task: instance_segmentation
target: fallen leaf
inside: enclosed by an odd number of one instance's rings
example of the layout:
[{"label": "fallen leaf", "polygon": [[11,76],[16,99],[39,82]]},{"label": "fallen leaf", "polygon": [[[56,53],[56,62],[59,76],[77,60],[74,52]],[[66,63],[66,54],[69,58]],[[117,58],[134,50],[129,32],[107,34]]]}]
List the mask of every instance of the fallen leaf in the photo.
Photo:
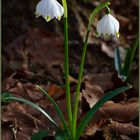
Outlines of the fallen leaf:
[{"label": "fallen leaf", "polygon": [[117,134],[129,135],[134,134],[139,132],[139,128],[136,126],[135,126],[131,123],[121,123],[113,121],[112,120],[111,124],[108,125],[109,129]]},{"label": "fallen leaf", "polygon": [[65,93],[64,88],[62,88],[59,86],[55,84],[50,84],[47,89],[48,94],[55,100],[58,100],[65,96]]},{"label": "fallen leaf", "polygon": [[2,135],[1,136],[2,140],[12,140],[14,137],[12,133],[12,129],[11,131],[10,128],[11,123],[9,122],[7,123],[3,123],[2,126],[2,134],[1,132]]},{"label": "fallen leaf", "polygon": [[117,18],[119,21],[122,27],[128,26],[130,22],[130,19],[125,16],[119,14],[115,15],[117,16]]},{"label": "fallen leaf", "polygon": [[92,85],[87,82],[85,84],[85,90],[82,91],[82,94],[84,98],[85,98],[88,103],[91,109],[103,96],[104,94],[104,92],[101,87],[100,87],[96,85]]},{"label": "fallen leaf", "polygon": [[26,49],[28,52],[29,58],[31,62],[32,65],[36,66],[41,65],[39,66],[50,65],[59,65],[64,63],[64,57],[63,42],[63,38],[59,36],[60,37],[55,36],[52,34],[42,30],[36,28],[28,31],[26,41]]},{"label": "fallen leaf", "polygon": [[31,83],[24,83],[18,82],[14,87],[8,90],[8,92],[10,92],[15,96],[22,98],[29,99],[27,100],[35,101],[39,100],[43,98],[43,94],[39,92],[41,91],[40,90],[36,88],[36,86]]},{"label": "fallen leaf", "polygon": [[2,88],[3,91],[6,91],[14,87],[19,81],[19,80],[13,78],[13,76],[17,73],[13,73],[10,77],[6,77],[3,81]]},{"label": "fallen leaf", "polygon": [[76,83],[77,84],[78,83],[77,79],[76,79],[73,77],[69,75],[69,79],[70,85],[72,83]]},{"label": "fallen leaf", "polygon": [[108,118],[111,118],[118,121],[123,122],[128,122],[132,120],[133,120],[138,117],[138,108],[139,104],[138,101],[130,102],[122,104],[120,103],[114,103],[113,101],[109,101],[107,102],[103,105],[104,106],[100,108],[100,111],[104,113]]},{"label": "fallen leaf", "polygon": [[135,140],[135,139],[128,137],[130,136],[124,135],[120,135],[121,140]]},{"label": "fallen leaf", "polygon": [[113,85],[112,80],[113,73],[112,72],[108,72],[106,73],[102,73],[92,74],[88,74],[83,77],[83,81],[86,81],[90,83],[91,84],[100,86],[103,90],[104,92],[109,90]]},{"label": "fallen leaf", "polygon": [[89,124],[86,128],[86,133],[85,131],[84,135],[93,136],[96,132],[97,131],[101,130],[99,126],[97,124],[91,125]]},{"label": "fallen leaf", "polygon": [[107,56],[111,57],[109,58],[114,58],[114,48],[107,46],[107,44],[103,42],[101,46],[101,50],[105,53],[108,55]]},{"label": "fallen leaf", "polygon": [[[64,62],[64,56],[63,37],[61,36],[57,36],[51,33],[49,33],[40,29],[34,28],[30,28],[27,33],[19,37],[14,41],[10,44],[5,47],[4,48],[4,61],[8,64],[2,64],[6,66],[3,68],[7,71],[4,71],[5,75],[5,76],[9,77],[9,73],[8,71],[15,72],[16,72],[16,76],[22,80],[31,81],[36,80],[38,83],[39,79],[46,80],[50,78],[52,80],[61,84],[63,83],[63,78],[62,80],[63,74],[62,69]],[[35,37],[34,33],[35,34],[37,35]]]}]

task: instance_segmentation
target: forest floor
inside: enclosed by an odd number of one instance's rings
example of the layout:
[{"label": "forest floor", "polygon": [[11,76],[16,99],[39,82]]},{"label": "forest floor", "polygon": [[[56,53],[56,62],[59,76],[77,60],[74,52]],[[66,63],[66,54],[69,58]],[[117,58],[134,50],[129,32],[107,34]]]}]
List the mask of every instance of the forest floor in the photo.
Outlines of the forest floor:
[{"label": "forest floor", "polygon": [[[50,114],[61,127],[62,125],[52,105],[46,97],[36,88],[36,84],[41,85],[58,104],[64,114],[65,117],[67,117],[65,105],[65,95],[64,66],[63,35],[63,19],[59,23],[56,19],[46,23],[43,18],[35,18],[35,7],[38,1],[36,0],[26,0],[22,1],[16,0],[11,0],[10,2],[4,1],[2,3],[2,92],[10,92],[12,95],[29,100],[39,105]],[[106,40],[96,37],[96,25],[98,20],[103,16],[105,11],[103,11],[96,17],[91,30],[88,45],[81,90],[81,97],[79,100],[80,103],[78,112],[79,112],[78,120],[80,120],[89,109],[108,92],[119,87],[126,85],[127,83],[122,81],[118,76],[114,64],[114,48],[119,47],[121,54],[122,61],[124,61],[125,49],[132,47],[136,38],[138,31],[138,1],[134,0],[119,0],[115,1],[111,0],[111,6],[110,6],[112,13],[120,22],[120,37],[112,39]],[[130,79],[129,83],[133,85],[132,89],[117,96],[104,104],[94,116],[86,128],[81,138],[83,140],[88,140],[92,139],[97,140],[138,140],[138,59],[138,52],[135,57]],[[45,129],[49,130],[50,137],[45,139],[52,139],[55,129],[53,125],[39,112],[31,107],[22,103],[12,101],[12,102],[6,104],[2,102],[2,140],[30,140],[31,136],[40,130]],[[101,1],[85,0],[77,1],[79,0],[68,0],[69,18],[69,55],[70,75],[69,75],[71,95],[72,99],[74,98],[74,93],[76,89],[80,61],[83,45],[83,41],[90,13]]]}]

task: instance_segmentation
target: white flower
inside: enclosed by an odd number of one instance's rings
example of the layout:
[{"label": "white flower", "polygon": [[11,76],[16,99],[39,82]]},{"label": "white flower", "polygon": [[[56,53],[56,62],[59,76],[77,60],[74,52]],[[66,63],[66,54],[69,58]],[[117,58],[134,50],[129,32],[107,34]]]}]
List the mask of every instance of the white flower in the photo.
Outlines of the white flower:
[{"label": "white flower", "polygon": [[103,34],[105,36],[110,36],[111,35],[119,37],[119,24],[118,20],[114,18],[111,14],[108,14],[106,15],[100,20],[99,21],[97,24],[97,33],[99,36]]},{"label": "white flower", "polygon": [[36,17],[43,16],[47,22],[54,18],[55,16],[59,21],[64,12],[64,8],[55,0],[42,0],[37,4],[36,9],[36,13],[35,11]]}]

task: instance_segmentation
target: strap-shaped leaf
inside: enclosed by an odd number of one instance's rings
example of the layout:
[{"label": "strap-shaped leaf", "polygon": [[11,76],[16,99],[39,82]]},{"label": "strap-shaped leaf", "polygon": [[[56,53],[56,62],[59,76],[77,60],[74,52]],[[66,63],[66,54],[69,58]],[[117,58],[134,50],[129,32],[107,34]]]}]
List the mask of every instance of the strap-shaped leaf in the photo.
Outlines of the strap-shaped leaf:
[{"label": "strap-shaped leaf", "polygon": [[31,138],[31,140],[44,140],[42,139],[48,136],[48,131],[46,130],[40,130],[40,131],[34,134]]},{"label": "strap-shaped leaf", "polygon": [[129,79],[130,72],[132,68],[133,60],[135,56],[137,48],[138,48],[139,44],[139,37],[137,37],[132,47],[127,49],[126,52],[127,50],[125,58],[124,66],[122,70],[121,74],[126,76],[125,82],[126,81]]},{"label": "strap-shaped leaf", "polygon": [[58,130],[57,132],[56,130],[55,139],[56,140],[71,140],[70,137],[70,136],[67,130]]},{"label": "strap-shaped leaf", "polygon": [[103,104],[109,100],[122,92],[123,92],[133,87],[131,86],[123,86],[125,87],[121,87],[109,92],[110,93],[108,93],[100,100],[96,103],[84,117],[80,123],[79,123],[76,135],[76,140],[78,140],[83,130],[88,123],[91,119],[95,113],[96,112],[98,111],[101,106],[103,106]]},{"label": "strap-shaped leaf", "polygon": [[40,89],[42,92],[43,93],[46,95],[51,102],[55,108],[57,112],[57,113],[59,116],[60,117],[65,129],[68,130],[65,119],[62,112],[59,107],[56,103],[48,94],[44,89],[41,89],[43,88],[38,85],[35,86]]},{"label": "strap-shaped leaf", "polygon": [[12,94],[8,92],[3,92],[1,95],[1,101],[4,102],[5,102],[5,98],[10,97],[12,97]]},{"label": "strap-shaped leaf", "polygon": [[121,69],[121,61],[120,52],[118,47],[115,47],[115,52],[114,50],[115,56],[115,60],[114,58],[115,64],[115,68],[118,72],[120,75]]},{"label": "strap-shaped leaf", "polygon": [[36,104],[24,99],[15,97],[6,97],[4,98],[5,102],[7,100],[14,100],[25,103],[26,104],[31,106],[39,111],[45,115],[50,121],[51,122],[56,126],[58,127],[58,126],[54,120],[39,106],[37,105]]}]

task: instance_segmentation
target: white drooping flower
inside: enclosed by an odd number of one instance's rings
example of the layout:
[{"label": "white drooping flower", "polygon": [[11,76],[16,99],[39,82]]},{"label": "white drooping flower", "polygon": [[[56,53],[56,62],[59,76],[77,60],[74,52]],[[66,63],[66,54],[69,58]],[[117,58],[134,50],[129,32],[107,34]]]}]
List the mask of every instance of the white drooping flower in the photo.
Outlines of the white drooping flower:
[{"label": "white drooping flower", "polygon": [[64,8],[55,0],[42,0],[37,4],[36,9],[36,13],[35,11],[36,17],[43,16],[47,22],[54,18],[54,17],[58,19],[59,21],[64,12]]},{"label": "white drooping flower", "polygon": [[97,33],[100,37],[100,35],[109,36],[111,35],[119,37],[119,24],[118,20],[114,18],[111,14],[107,14],[100,20],[99,21],[97,24]]}]

